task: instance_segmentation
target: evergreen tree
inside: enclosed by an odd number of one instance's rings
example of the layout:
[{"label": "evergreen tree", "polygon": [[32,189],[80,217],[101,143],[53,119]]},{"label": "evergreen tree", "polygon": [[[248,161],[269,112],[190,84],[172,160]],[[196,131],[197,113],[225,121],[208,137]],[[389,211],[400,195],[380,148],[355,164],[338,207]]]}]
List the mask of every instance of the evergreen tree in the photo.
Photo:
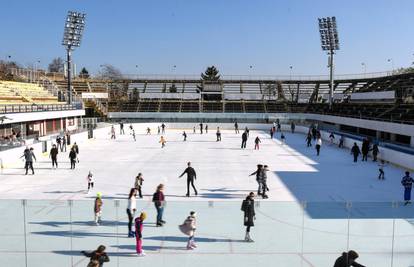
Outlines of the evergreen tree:
[{"label": "evergreen tree", "polygon": [[86,79],[90,77],[88,70],[84,67],[83,67],[80,72],[79,75],[80,78],[82,78]]},{"label": "evergreen tree", "polygon": [[206,71],[203,73],[201,73],[201,80],[204,81],[211,81],[209,82],[215,81],[219,81],[220,79],[219,71],[217,70],[215,66],[210,66],[212,67],[207,67]]}]

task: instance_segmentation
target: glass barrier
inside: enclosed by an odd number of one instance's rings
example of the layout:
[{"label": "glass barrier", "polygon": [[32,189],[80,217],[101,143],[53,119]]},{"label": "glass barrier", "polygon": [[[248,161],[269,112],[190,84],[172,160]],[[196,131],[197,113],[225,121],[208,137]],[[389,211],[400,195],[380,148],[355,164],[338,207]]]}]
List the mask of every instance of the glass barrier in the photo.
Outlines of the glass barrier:
[{"label": "glass barrier", "polygon": [[[1,221],[0,226],[0,266],[86,266],[89,260],[80,251],[91,251],[105,244],[110,261],[104,266],[221,266],[225,265],[230,266],[332,266],[335,261],[344,251],[355,250],[361,255],[358,260],[362,265],[379,267],[406,266],[412,264],[412,252],[414,248],[414,207],[403,203],[363,202],[348,203],[332,202],[313,202],[309,203],[289,202],[255,201],[256,219],[249,235],[255,242],[245,242],[246,229],[241,208],[241,201],[236,200],[222,201],[173,201],[166,203],[163,218],[167,223],[163,226],[156,226],[156,211],[153,203],[147,200],[137,200],[137,217],[142,210],[147,213],[143,231],[143,247],[147,257],[137,257],[135,238],[128,237],[127,199],[103,198],[102,221],[97,225],[95,221],[93,196],[88,200],[0,200]],[[180,231],[178,226],[184,222],[190,211],[197,211],[196,221],[195,240],[197,247],[193,250],[187,250],[188,237]]]}]

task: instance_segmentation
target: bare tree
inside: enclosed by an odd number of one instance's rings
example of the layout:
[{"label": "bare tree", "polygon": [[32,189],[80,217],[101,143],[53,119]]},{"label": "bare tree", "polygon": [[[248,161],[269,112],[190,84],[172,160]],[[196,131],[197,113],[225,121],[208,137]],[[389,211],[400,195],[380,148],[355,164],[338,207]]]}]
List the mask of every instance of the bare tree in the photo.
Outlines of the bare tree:
[{"label": "bare tree", "polygon": [[103,79],[114,80],[123,78],[121,71],[112,65],[108,64],[103,64],[105,65],[101,65],[102,70],[101,68],[100,74],[99,76]]},{"label": "bare tree", "polygon": [[58,58],[54,58],[52,61],[48,66],[48,71],[51,72],[63,73],[64,71],[64,61],[61,57],[56,57]]}]

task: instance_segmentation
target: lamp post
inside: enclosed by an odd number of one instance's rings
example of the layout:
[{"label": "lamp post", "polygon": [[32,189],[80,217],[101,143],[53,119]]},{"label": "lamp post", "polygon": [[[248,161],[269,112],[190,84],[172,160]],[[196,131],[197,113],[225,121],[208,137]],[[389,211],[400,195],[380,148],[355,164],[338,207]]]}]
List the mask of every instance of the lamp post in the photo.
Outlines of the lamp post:
[{"label": "lamp post", "polygon": [[388,60],[387,58],[387,62],[391,63],[391,74],[395,73],[394,72],[394,63],[393,58],[389,58]]},{"label": "lamp post", "polygon": [[75,48],[80,46],[84,28],[85,26],[85,22],[86,14],[74,11],[69,11],[65,23],[64,34],[62,44],[66,48],[67,56],[67,76],[68,80],[67,91],[67,96],[68,94],[67,100],[68,104],[72,104],[72,99],[71,76],[71,67],[72,63],[71,58],[71,53]]},{"label": "lamp post", "polygon": [[366,65],[363,61],[361,64],[363,68],[364,78],[366,78]]},{"label": "lamp post", "polygon": [[339,40],[337,28],[336,17],[327,17],[325,18],[318,18],[319,25],[319,29],[321,41],[321,47],[323,51],[327,51],[329,57],[330,79],[329,107],[331,110],[333,102],[334,80],[334,57],[335,51],[339,50]]}]

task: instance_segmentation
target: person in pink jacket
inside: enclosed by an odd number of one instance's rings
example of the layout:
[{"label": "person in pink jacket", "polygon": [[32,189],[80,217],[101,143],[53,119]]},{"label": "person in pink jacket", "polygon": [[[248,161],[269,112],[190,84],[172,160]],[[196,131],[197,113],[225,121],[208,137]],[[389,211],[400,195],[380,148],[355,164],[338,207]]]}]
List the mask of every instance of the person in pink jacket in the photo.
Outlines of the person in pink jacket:
[{"label": "person in pink jacket", "polygon": [[142,257],[146,255],[144,252],[144,250],[142,248],[142,239],[143,223],[147,216],[145,212],[142,212],[139,217],[138,216],[135,220],[135,225],[136,233],[135,231],[136,241],[136,251],[139,257]]}]

